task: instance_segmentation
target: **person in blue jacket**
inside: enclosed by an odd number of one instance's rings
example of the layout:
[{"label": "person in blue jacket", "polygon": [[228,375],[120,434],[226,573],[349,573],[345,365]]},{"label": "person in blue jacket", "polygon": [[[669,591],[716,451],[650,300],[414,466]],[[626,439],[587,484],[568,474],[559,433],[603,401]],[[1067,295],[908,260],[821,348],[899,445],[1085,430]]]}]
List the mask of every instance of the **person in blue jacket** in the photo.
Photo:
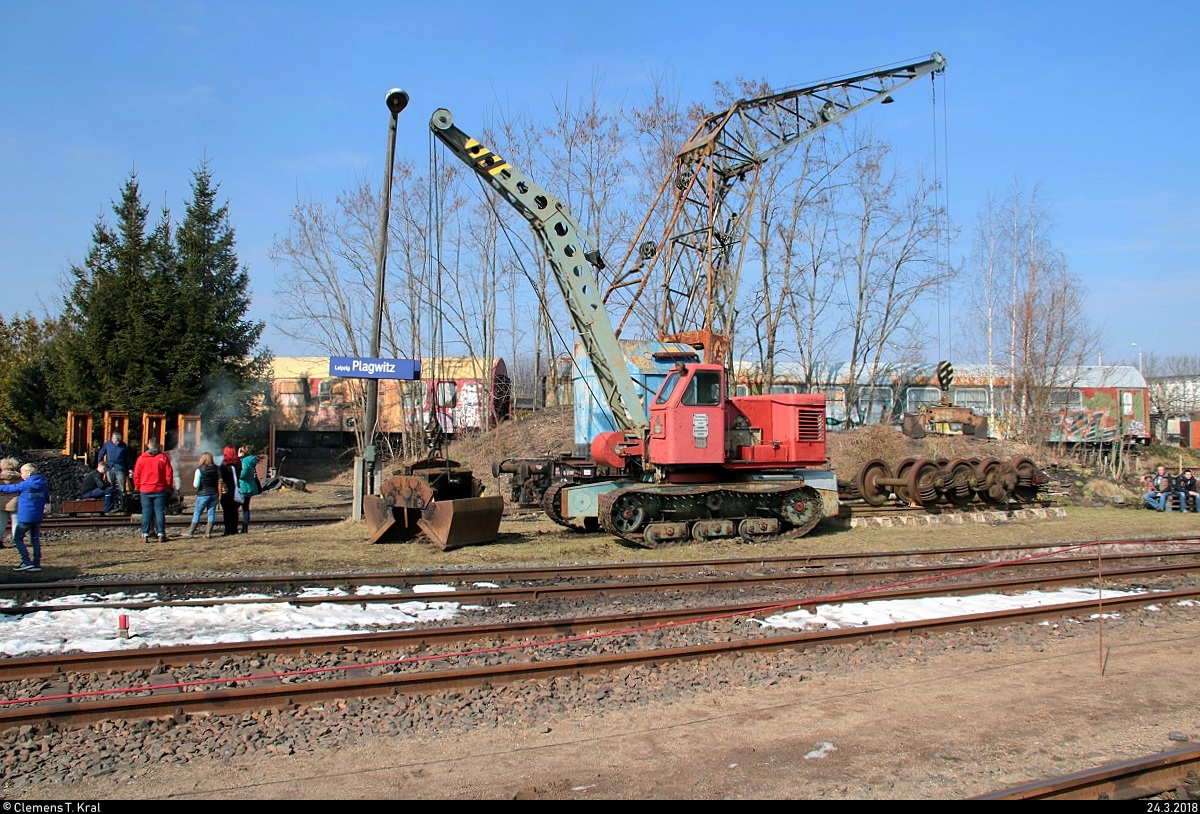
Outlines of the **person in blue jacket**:
[{"label": "person in blue jacket", "polygon": [[103,444],[97,456],[97,463],[105,463],[108,468],[107,476],[115,491],[114,496],[116,505],[124,510],[126,481],[130,474],[133,466],[132,454],[119,432],[114,431],[110,440]]},{"label": "person in blue jacket", "polygon": [[[0,493],[18,493],[17,524],[13,540],[16,549],[21,558],[21,563],[12,570],[37,572],[41,572],[40,552],[40,527],[44,519],[45,507],[50,498],[47,482],[33,463],[25,463],[20,470],[22,482],[13,484],[0,484]],[[30,536],[32,555],[31,559],[24,543],[26,532]]]},{"label": "person in blue jacket", "polygon": [[240,471],[238,481],[238,486],[243,498],[241,510],[242,517],[241,526],[241,534],[249,531],[251,496],[261,493],[261,485],[256,471],[258,457],[250,446],[242,446],[238,452],[240,460]]}]

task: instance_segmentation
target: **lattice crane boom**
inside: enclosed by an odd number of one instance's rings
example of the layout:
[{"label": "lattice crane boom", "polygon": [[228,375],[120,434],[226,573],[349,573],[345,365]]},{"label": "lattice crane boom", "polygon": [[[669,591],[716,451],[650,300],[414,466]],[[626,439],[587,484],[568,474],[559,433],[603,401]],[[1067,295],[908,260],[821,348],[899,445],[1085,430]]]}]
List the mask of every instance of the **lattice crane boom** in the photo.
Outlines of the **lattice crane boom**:
[{"label": "lattice crane boom", "polygon": [[[642,240],[651,218],[647,217],[618,268],[629,269],[615,280],[615,287],[636,289],[615,330],[619,335],[659,264],[663,291],[659,339],[704,346],[707,362],[726,363],[739,278],[737,253],[743,252],[761,166],[802,140],[876,102],[889,103],[894,92],[922,78],[942,73],[947,65],[943,56],[935,51],[930,58],[739,101],[701,121],[680,150],[652,208],[657,207],[668,189],[674,189],[674,206],[666,220],[666,232],[658,242]],[[635,246],[641,255],[636,266],[628,266]]]}]

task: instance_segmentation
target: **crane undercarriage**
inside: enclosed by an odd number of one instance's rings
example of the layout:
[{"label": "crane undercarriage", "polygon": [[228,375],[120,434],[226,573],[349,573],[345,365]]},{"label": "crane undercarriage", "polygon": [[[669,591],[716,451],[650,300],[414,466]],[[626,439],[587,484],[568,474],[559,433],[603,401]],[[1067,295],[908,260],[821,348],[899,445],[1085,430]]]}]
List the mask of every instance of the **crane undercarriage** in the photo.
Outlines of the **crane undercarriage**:
[{"label": "crane undercarriage", "polygon": [[822,481],[823,473],[816,473],[818,485],[808,483],[796,474],[781,480],[755,480],[714,483],[673,484],[615,480],[604,483],[603,491],[594,497],[596,511],[582,516],[572,513],[563,493],[574,485],[563,481],[552,485],[543,495],[542,508],[551,519],[563,526],[590,531],[603,530],[640,547],[656,548],[722,538],[756,542],[800,538],[810,532],[823,518],[838,514],[838,494]]}]

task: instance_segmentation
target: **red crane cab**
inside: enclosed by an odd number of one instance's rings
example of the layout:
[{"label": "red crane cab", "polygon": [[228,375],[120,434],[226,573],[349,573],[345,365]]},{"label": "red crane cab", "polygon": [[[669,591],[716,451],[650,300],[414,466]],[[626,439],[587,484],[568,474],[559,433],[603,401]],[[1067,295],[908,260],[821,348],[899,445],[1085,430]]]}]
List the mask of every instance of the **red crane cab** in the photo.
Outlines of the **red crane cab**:
[{"label": "red crane cab", "polygon": [[620,469],[628,459],[643,456],[654,467],[666,471],[670,482],[702,482],[720,479],[731,470],[776,470],[823,466],[826,462],[824,396],[815,394],[778,394],[729,398],[726,389],[726,371],[719,365],[700,364],[678,365],[669,373],[649,406],[649,425],[645,442],[636,436],[620,432],[601,433],[592,443],[592,457],[599,463]]}]

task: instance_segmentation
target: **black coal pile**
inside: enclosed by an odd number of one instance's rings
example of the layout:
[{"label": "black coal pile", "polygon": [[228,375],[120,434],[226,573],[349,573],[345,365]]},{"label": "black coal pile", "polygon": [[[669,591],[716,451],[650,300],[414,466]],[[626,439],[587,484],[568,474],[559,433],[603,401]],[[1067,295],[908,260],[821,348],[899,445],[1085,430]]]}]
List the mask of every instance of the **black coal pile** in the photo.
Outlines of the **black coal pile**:
[{"label": "black coal pile", "polygon": [[47,508],[47,513],[61,513],[63,500],[78,500],[79,486],[90,469],[84,462],[64,455],[46,455],[44,451],[31,451],[18,449],[8,444],[0,443],[0,458],[15,458],[20,464],[31,463],[36,465],[40,474],[46,479],[50,492],[50,502]]}]

